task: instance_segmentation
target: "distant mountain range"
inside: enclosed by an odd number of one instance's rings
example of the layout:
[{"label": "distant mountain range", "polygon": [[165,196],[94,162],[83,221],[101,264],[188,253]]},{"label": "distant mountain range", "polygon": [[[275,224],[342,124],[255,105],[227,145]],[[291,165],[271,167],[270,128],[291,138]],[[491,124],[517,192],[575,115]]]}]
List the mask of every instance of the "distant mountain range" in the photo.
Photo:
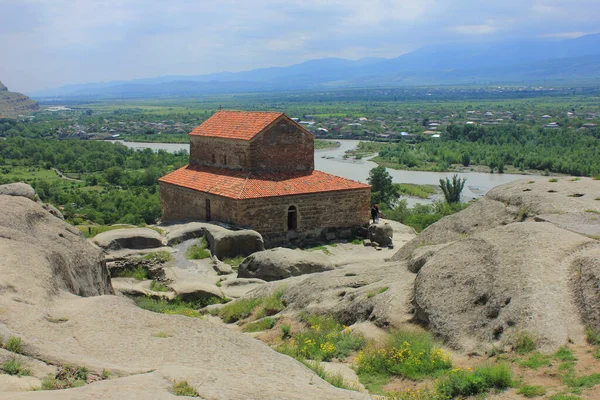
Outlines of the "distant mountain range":
[{"label": "distant mountain range", "polygon": [[497,84],[549,84],[579,82],[600,82],[600,33],[567,40],[517,40],[493,43],[453,44],[425,47],[392,59],[368,58],[355,61],[333,58],[319,59],[285,67],[264,68],[235,73],[227,72],[190,76],[164,76],[155,78],[71,85],[30,94],[36,98],[138,98],[174,96],[195,96],[207,94],[359,87],[433,85],[472,84],[480,85]]},{"label": "distant mountain range", "polygon": [[39,105],[28,97],[20,93],[7,91],[9,89],[0,82],[0,118],[5,117],[14,117],[23,114],[30,114],[31,112],[39,110]]}]

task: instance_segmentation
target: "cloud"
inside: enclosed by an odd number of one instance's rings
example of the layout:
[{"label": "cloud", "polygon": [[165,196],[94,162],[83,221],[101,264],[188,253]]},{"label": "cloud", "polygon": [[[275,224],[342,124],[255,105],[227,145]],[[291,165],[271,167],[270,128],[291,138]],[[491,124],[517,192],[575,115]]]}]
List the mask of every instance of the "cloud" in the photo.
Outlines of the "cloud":
[{"label": "cloud", "polygon": [[366,57],[394,57],[426,45],[475,40],[505,40],[513,38],[567,37],[573,33],[598,31],[596,16],[600,9],[597,0],[494,0],[483,2],[475,0],[221,0],[217,2],[202,0],[81,0],[69,2],[62,0],[0,0],[0,53],[6,61],[0,62],[0,79],[14,90],[29,91],[72,83],[128,79],[169,75],[189,75],[222,71],[237,71],[261,67],[289,65],[313,58],[340,57],[355,59]]}]

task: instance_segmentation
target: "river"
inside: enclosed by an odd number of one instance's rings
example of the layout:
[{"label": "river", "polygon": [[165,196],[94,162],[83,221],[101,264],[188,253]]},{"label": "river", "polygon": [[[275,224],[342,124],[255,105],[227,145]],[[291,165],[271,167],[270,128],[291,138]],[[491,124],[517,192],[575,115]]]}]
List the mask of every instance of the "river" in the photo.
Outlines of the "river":
[{"label": "river", "polygon": [[[340,140],[341,146],[334,149],[315,150],[315,169],[332,174],[362,182],[366,182],[371,169],[378,165],[369,159],[353,160],[344,160],[343,156],[346,151],[357,147],[359,140]],[[504,174],[494,174],[474,172],[458,173],[460,177],[466,178],[466,184],[462,194],[463,201],[481,197],[495,186],[520,179],[525,179],[526,175]],[[456,173],[450,172],[445,173],[417,171],[398,170],[387,168],[395,183],[405,183],[438,185],[440,179],[451,177]],[[130,148],[139,149],[150,148],[156,151],[161,149],[171,152],[183,150],[189,152],[189,144],[155,143],[149,143],[118,141],[112,141],[121,143]],[[428,200],[411,198],[406,198],[409,206],[419,203],[428,203],[441,197],[435,196]]]}]

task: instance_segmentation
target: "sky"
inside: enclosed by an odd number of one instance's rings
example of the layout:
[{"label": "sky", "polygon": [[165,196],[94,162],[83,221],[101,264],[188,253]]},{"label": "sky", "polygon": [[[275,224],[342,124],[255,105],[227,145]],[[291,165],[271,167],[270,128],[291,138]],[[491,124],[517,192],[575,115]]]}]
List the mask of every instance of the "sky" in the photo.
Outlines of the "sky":
[{"label": "sky", "polygon": [[356,59],[367,57],[395,57],[423,46],[476,41],[493,41],[529,38],[569,38],[600,32],[600,0],[278,0],[0,0],[0,79],[10,90],[27,93],[69,84],[154,77],[168,75],[191,75],[227,71],[234,72],[264,67],[293,65],[310,59],[333,57]]}]

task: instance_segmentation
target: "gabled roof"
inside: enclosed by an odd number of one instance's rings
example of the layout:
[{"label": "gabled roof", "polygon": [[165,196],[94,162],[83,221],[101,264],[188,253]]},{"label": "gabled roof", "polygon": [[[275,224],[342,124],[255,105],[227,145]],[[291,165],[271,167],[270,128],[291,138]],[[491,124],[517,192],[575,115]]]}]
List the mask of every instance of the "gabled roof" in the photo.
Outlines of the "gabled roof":
[{"label": "gabled roof", "polygon": [[250,140],[266,128],[284,114],[279,112],[258,112],[236,111],[218,111],[203,123],[192,130],[189,135],[245,140]]},{"label": "gabled roof", "polygon": [[315,193],[369,188],[369,185],[322,172],[321,171],[282,173],[259,173],[219,168],[188,165],[177,170],[159,179],[159,181],[203,192],[235,199],[250,199]]}]

